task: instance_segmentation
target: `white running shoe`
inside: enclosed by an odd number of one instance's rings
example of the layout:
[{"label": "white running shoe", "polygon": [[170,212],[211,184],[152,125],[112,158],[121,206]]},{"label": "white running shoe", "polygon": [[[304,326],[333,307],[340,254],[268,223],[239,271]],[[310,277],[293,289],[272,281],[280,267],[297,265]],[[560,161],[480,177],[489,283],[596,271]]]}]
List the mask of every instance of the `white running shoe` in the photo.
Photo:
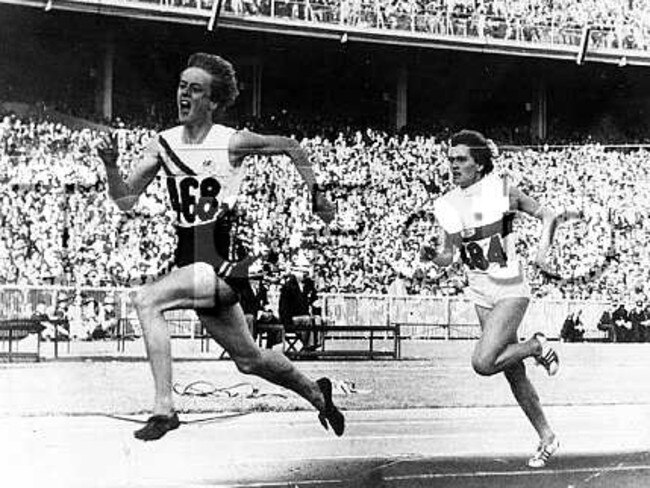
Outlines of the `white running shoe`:
[{"label": "white running shoe", "polygon": [[545,368],[549,376],[555,375],[559,369],[559,358],[557,353],[553,347],[549,343],[544,334],[537,332],[533,337],[538,340],[541,346],[541,352],[539,356],[535,358],[537,363]]},{"label": "white running shoe", "polygon": [[556,436],[551,443],[547,444],[540,443],[535,454],[529,459],[527,464],[531,468],[537,469],[544,468],[551,456],[555,454],[559,448],[559,441]]}]

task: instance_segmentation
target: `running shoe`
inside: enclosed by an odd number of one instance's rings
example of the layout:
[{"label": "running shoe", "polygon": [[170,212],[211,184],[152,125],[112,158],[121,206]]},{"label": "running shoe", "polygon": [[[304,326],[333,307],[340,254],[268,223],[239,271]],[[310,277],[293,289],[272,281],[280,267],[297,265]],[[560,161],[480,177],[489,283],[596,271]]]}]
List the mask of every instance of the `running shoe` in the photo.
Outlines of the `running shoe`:
[{"label": "running shoe", "polygon": [[155,415],[149,418],[143,428],[134,432],[134,436],[138,439],[145,441],[150,441],[159,439],[169,431],[179,428],[180,422],[177,413],[172,414],[171,416],[161,415]]},{"label": "running shoe", "polygon": [[541,442],[540,443],[535,454],[529,459],[527,464],[531,468],[539,469],[545,467],[547,463],[551,456],[555,454],[559,448],[559,441],[556,436],[551,443],[545,444]]},{"label": "running shoe", "polygon": [[341,436],[345,429],[345,420],[343,415],[333,403],[332,398],[332,382],[327,378],[321,378],[316,382],[322,393],[325,401],[325,407],[319,414],[319,420],[325,429],[329,430],[328,422],[332,429],[337,436]]},{"label": "running shoe", "polygon": [[535,358],[536,362],[540,365],[545,368],[549,376],[555,375],[559,369],[559,358],[557,353],[553,347],[549,343],[544,334],[537,332],[534,336],[539,342],[541,346],[541,352],[539,356]]}]

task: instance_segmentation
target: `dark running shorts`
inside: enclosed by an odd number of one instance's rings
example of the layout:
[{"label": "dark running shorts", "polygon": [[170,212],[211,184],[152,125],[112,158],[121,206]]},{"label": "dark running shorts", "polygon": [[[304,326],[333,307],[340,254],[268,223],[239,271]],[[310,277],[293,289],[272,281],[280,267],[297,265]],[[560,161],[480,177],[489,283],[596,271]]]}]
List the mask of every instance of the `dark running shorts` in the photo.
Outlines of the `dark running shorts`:
[{"label": "dark running shorts", "polygon": [[[232,226],[228,222],[218,221],[189,228],[185,227],[176,227],[177,243],[175,254],[175,265],[181,267],[200,262],[209,263],[219,277],[219,265],[227,260],[230,253],[231,243],[231,232]],[[239,299],[244,288],[248,286],[248,280],[240,278],[222,278],[233,290]],[[220,300],[215,289],[215,308],[219,306]]]}]

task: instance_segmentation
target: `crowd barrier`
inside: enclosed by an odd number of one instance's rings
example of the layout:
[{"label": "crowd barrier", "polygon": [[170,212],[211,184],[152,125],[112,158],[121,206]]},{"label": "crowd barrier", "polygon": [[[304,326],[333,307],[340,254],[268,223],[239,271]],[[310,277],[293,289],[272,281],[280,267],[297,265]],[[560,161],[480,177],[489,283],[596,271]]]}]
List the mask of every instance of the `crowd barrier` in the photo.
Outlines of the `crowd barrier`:
[{"label": "crowd barrier", "polygon": [[[468,300],[456,297],[364,295],[360,294],[323,294],[321,298],[324,317],[334,325],[363,326],[400,324],[402,338],[425,339],[470,339],[478,337],[480,332],[473,304]],[[2,285],[0,289],[0,319],[21,318],[30,318],[40,302],[49,310],[66,309],[72,336],[78,330],[83,330],[87,321],[93,321],[129,319],[129,330],[123,332],[134,335],[140,334],[136,313],[129,298],[130,288],[82,288],[55,286],[45,287]],[[598,335],[597,324],[603,312],[612,308],[609,302],[568,300],[532,300],[520,330],[520,335],[525,338],[535,331],[541,331],[551,338],[557,338],[567,314],[581,311],[581,319],[586,331],[586,337]],[[198,330],[194,313],[190,311],[176,311],[165,314],[171,325],[171,335],[179,337],[195,337]],[[271,294],[271,303],[277,311],[278,295]]]},{"label": "crowd barrier", "polygon": [[[401,323],[401,338],[450,339],[468,339],[478,337],[480,331],[476,314],[472,302],[466,299],[455,297],[406,296],[393,296],[346,294],[324,295],[324,315],[335,323],[357,325]],[[581,319],[586,330],[586,335],[598,335],[597,324],[603,312],[611,307],[609,303],[597,301],[559,300],[532,300],[520,329],[520,336],[526,337],[537,331],[543,331],[548,337],[558,338],[564,321],[568,314],[581,311]]]}]

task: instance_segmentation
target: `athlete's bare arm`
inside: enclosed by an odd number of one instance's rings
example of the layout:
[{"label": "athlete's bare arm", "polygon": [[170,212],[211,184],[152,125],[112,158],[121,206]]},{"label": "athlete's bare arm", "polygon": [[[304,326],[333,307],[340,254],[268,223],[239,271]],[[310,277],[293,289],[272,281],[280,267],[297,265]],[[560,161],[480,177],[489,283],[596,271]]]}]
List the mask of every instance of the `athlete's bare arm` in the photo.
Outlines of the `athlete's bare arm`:
[{"label": "athlete's bare arm", "polygon": [[288,137],[260,135],[249,131],[238,131],[230,138],[229,149],[232,164],[236,165],[241,164],[244,158],[250,155],[285,155],[289,157],[312,194],[314,211],[320,218],[327,223],[333,219],[334,209],[333,205],[327,200],[323,194],[317,191],[315,175],[307,154],[297,141]]},{"label": "athlete's bare arm", "polygon": [[565,210],[561,212],[556,212],[542,205],[537,201],[516,187],[511,187],[510,192],[511,208],[522,212],[532,216],[542,221],[542,231],[535,263],[543,268],[546,256],[552,244],[558,224],[574,218],[582,218],[581,212],[570,210]]},{"label": "athlete's bare arm", "polygon": [[316,183],[314,172],[310,162],[306,153],[297,141],[291,138],[279,136],[262,135],[246,130],[236,132],[230,139],[229,150],[231,157],[231,162],[236,165],[241,164],[244,158],[250,155],[284,155],[289,156],[299,173],[310,190]]},{"label": "athlete's bare arm", "polygon": [[108,185],[108,194],[122,211],[128,211],[134,206],[139,197],[153,180],[160,168],[156,139],[152,140],[145,149],[142,158],[135,166],[125,181],[120,174],[117,162],[119,154],[116,135],[104,136],[97,148],[98,155],[103,162],[106,170]]}]

